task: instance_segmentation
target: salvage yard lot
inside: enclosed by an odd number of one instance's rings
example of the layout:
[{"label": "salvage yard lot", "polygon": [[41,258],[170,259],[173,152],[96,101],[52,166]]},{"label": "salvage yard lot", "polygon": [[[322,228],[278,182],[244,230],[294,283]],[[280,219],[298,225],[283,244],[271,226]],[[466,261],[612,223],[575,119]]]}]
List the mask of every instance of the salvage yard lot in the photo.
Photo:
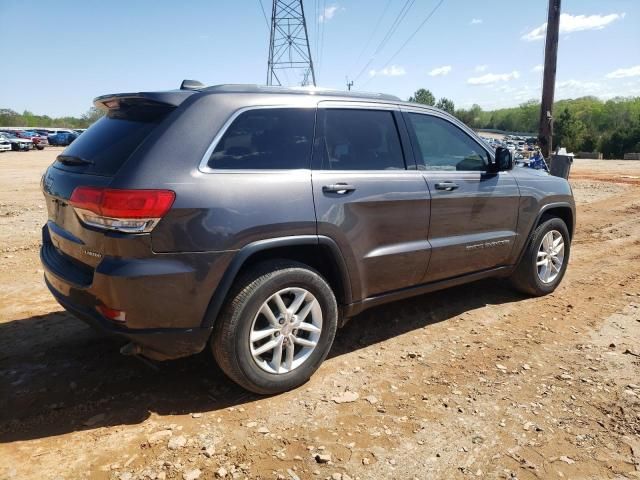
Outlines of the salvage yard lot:
[{"label": "salvage yard lot", "polygon": [[38,186],[42,172],[61,149],[51,148],[38,152],[0,154],[0,416],[0,478],[102,479],[317,478],[512,478],[640,478],[640,161],[575,161],[571,181],[578,206],[577,229],[567,276],[554,295],[528,299],[505,288],[498,280],[483,281],[373,309],[351,320],[338,334],[330,356],[307,385],[286,394],[263,398],[244,392],[223,377],[206,352],[198,357],[155,365],[119,355],[117,345],[66,314],[45,289],[38,257],[39,231],[47,216]]}]

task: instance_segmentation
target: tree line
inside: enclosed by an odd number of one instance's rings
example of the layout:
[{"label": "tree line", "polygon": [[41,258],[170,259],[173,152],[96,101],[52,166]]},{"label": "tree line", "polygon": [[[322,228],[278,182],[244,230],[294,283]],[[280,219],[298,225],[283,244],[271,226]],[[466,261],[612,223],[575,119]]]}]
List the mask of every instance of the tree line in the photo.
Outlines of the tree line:
[{"label": "tree line", "polygon": [[0,108],[0,127],[41,127],[45,128],[49,127],[62,128],[86,128],[102,116],[103,114],[98,108],[92,107],[85,113],[79,117],[68,116],[60,117],[52,117],[45,115],[37,115],[27,110],[21,114],[11,109]]},{"label": "tree line", "polygon": [[[554,105],[554,145],[565,147],[571,152],[601,152],[605,158],[623,158],[625,153],[640,152],[640,97],[619,97],[604,101],[592,96],[557,101]],[[493,129],[512,132],[537,132],[540,112],[540,103],[534,99],[515,107],[484,111],[478,104],[466,109],[456,109],[453,101],[443,97],[436,101],[435,97],[429,90],[419,89],[408,100],[437,107],[454,115],[464,123],[475,129]]]}]

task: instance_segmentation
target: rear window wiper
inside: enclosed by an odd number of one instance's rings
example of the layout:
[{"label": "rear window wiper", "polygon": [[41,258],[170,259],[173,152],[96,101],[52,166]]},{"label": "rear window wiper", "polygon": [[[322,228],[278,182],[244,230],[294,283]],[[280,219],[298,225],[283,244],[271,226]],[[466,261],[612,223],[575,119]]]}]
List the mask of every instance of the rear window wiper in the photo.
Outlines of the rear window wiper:
[{"label": "rear window wiper", "polygon": [[75,155],[57,155],[57,161],[64,164],[69,165],[90,165],[94,164],[94,162]]}]

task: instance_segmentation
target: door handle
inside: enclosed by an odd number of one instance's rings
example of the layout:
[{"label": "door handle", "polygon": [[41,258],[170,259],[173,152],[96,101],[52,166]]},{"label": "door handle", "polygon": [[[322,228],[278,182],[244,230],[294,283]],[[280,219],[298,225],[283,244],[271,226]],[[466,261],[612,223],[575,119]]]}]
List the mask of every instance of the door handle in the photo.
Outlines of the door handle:
[{"label": "door handle", "polygon": [[337,183],[335,184],[326,185],[322,187],[323,192],[328,193],[334,193],[338,194],[343,195],[356,190],[355,186],[345,183]]},{"label": "door handle", "polygon": [[459,185],[453,182],[447,181],[443,182],[435,183],[435,187],[437,190],[452,191],[460,187],[459,186]]}]

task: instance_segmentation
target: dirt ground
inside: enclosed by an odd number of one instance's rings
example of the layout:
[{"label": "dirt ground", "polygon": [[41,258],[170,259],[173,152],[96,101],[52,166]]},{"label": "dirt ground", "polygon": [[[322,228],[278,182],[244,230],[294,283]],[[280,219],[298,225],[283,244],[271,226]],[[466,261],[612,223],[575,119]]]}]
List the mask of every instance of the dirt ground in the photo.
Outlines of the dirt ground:
[{"label": "dirt ground", "polygon": [[291,479],[564,478],[640,478],[640,162],[579,160],[573,165],[572,184],[578,204],[578,224],[567,275],[556,293],[539,299],[516,295],[497,280],[483,281],[377,308],[360,315],[340,330],[330,357],[307,385],[285,394],[265,398],[246,393],[225,379],[205,352],[197,357],[154,365],[118,354],[118,345],[66,314],[45,289],[38,257],[39,232],[46,216],[38,186],[42,172],[60,150],[53,147],[42,152],[0,153],[0,479],[149,479],[274,478]]}]

